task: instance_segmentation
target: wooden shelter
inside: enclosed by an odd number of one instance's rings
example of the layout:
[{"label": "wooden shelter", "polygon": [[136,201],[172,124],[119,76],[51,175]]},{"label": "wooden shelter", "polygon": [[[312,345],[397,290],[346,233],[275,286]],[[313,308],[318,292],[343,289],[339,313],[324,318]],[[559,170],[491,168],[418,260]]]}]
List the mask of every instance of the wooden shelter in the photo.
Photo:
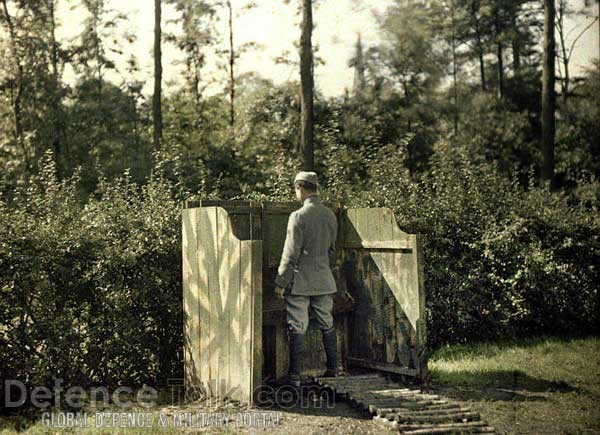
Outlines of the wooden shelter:
[{"label": "wooden shelter", "polygon": [[[300,207],[297,203],[238,201],[203,201],[198,204],[185,203],[182,214],[183,283],[185,380],[186,387],[199,386],[210,396],[225,396],[252,403],[260,386],[270,379],[283,377],[287,371],[288,357],[285,304],[274,296],[274,281],[283,247],[289,214]],[[346,370],[358,367],[424,379],[427,370],[424,284],[422,252],[419,236],[405,233],[399,229],[392,211],[387,208],[347,208],[327,203],[338,218],[337,261],[333,268],[338,288],[334,301],[334,315],[338,338],[340,360]],[[313,374],[322,373],[326,364],[319,329],[311,322],[307,332],[303,365],[304,373]]]}]

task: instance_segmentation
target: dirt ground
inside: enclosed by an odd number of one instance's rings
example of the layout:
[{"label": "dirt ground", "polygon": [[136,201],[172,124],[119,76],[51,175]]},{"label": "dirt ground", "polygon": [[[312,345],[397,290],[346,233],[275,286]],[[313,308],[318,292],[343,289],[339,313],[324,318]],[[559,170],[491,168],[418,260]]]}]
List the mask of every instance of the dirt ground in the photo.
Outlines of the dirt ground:
[{"label": "dirt ground", "polygon": [[[169,416],[169,421],[181,422],[182,417],[186,417],[186,413],[192,413],[190,426],[183,431],[209,433],[239,433],[243,434],[258,433],[274,433],[307,435],[312,434],[389,434],[398,433],[373,421],[369,414],[352,407],[348,403],[332,396],[323,400],[313,400],[309,393],[297,398],[284,394],[276,404],[250,408],[231,403],[207,406],[201,402],[180,406],[171,406],[165,407],[159,410]],[[202,412],[210,413],[211,416],[217,416],[216,421],[202,421]],[[225,420],[225,416],[229,416],[229,421],[221,427],[214,426]]]},{"label": "dirt ground", "polygon": [[[120,409],[112,405],[106,408],[89,408],[82,411],[90,417],[86,428],[62,428],[45,426],[41,414],[22,419],[16,416],[0,419],[0,435],[27,434],[89,433],[94,434],[157,434],[166,435],[184,433],[220,434],[227,433],[245,434],[264,433],[299,434],[303,435],[316,434],[387,434],[398,433],[373,421],[370,415],[351,406],[343,400],[334,396],[332,390],[327,390],[329,394],[317,395],[314,389],[319,387],[309,387],[300,395],[290,394],[290,388],[276,388],[277,394],[272,395],[261,406],[249,407],[236,402],[226,402],[206,400],[184,403],[175,403],[171,400],[158,401],[164,403],[148,408],[137,406]],[[117,414],[150,414],[151,424],[142,426],[108,427],[104,424],[97,424],[93,416],[98,413],[104,415],[104,423]],[[50,413],[63,413],[59,410],[50,410]],[[166,423],[162,426],[157,423],[161,420]]]}]

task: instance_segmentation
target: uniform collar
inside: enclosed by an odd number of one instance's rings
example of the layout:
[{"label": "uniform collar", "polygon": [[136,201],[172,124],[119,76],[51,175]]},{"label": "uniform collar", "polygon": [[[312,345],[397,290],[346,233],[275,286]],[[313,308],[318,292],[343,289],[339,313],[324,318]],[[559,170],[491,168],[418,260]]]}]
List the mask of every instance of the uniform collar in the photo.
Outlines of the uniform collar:
[{"label": "uniform collar", "polygon": [[317,195],[315,194],[316,195],[312,195],[304,199],[304,200],[303,204],[312,203],[316,203],[320,201]]}]

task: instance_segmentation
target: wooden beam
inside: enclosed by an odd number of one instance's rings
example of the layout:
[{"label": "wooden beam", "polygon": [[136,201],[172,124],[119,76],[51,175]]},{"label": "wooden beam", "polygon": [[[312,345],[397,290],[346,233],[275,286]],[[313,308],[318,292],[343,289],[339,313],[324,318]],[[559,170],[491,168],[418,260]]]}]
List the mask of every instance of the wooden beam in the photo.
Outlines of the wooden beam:
[{"label": "wooden beam", "polygon": [[418,376],[418,370],[398,366],[394,364],[385,363],[364,359],[357,358],[353,357],[347,357],[347,364],[360,367],[373,369],[397,374],[411,376],[415,377]]},{"label": "wooden beam", "polygon": [[362,242],[352,241],[345,241],[340,244],[340,248],[352,249],[363,248],[361,249],[380,250],[404,250],[408,252],[412,252],[412,248],[411,244],[407,241],[403,240],[387,240],[375,241],[363,240]]}]

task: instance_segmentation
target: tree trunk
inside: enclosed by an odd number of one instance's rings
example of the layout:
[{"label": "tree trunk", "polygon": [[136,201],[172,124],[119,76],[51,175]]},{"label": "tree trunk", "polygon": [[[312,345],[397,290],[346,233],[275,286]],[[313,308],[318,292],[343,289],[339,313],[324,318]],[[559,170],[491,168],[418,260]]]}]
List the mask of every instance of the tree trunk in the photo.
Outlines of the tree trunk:
[{"label": "tree trunk", "polygon": [[563,56],[563,66],[564,68],[563,73],[564,75],[561,84],[561,89],[563,107],[566,111],[568,103],[568,96],[570,84],[569,59],[566,49],[564,44],[565,44],[564,38],[562,32],[560,32],[561,45]]},{"label": "tree trunk", "polygon": [[[31,167],[29,160],[28,151],[25,144],[24,137],[23,117],[22,112],[21,101],[24,91],[24,68],[20,61],[17,49],[17,38],[15,26],[9,13],[6,0],[2,0],[4,15],[9,32],[10,42],[10,48],[11,54],[16,65],[17,76],[13,84],[11,84],[11,96],[13,109],[14,123],[14,136],[16,145],[22,150],[25,164],[25,178],[28,179],[29,174]],[[13,91],[16,87],[16,95],[13,95]]]},{"label": "tree trunk", "polygon": [[235,55],[233,41],[233,11],[232,6],[230,1],[227,1],[227,5],[229,10],[229,43],[230,47],[229,54],[230,91],[230,119],[229,121],[231,130],[232,138],[234,138],[235,108],[234,104],[235,98],[235,80],[234,75]]},{"label": "tree trunk", "polygon": [[486,92],[487,88],[485,69],[485,64],[484,55],[485,55],[483,43],[482,38],[478,25],[476,29],[477,45],[477,51],[479,62],[480,73],[481,85],[482,91]]},{"label": "tree trunk", "polygon": [[504,75],[503,54],[503,50],[502,43],[498,41],[497,50],[497,58],[498,66],[497,64],[498,82],[498,98],[502,98],[504,94]]},{"label": "tree trunk", "polygon": [[303,15],[300,45],[300,64],[301,86],[301,145],[303,156],[303,169],[311,171],[314,167],[313,133],[314,123],[313,100],[313,60],[311,40],[312,30],[313,25],[312,20],[312,0],[302,0],[302,7]]},{"label": "tree trunk", "polygon": [[97,86],[97,98],[99,99],[102,97],[103,85],[102,63],[101,48],[102,43],[99,36],[100,28],[100,21],[99,17],[101,12],[102,11],[98,10],[103,8],[97,6],[91,11],[93,14],[93,28],[94,50],[94,55],[96,60]]},{"label": "tree trunk", "polygon": [[478,13],[480,5],[478,1],[472,1],[469,5],[469,12],[473,25],[475,33],[476,41],[476,47],[479,63],[480,74],[481,84],[482,91],[486,92],[487,88],[485,69],[485,63],[484,58],[485,54],[480,20],[478,17]]},{"label": "tree trunk", "polygon": [[361,38],[361,34],[359,32],[358,34],[355,53],[354,63],[355,73],[354,75],[353,92],[356,95],[361,95],[364,91],[366,86],[365,73],[365,67],[363,58],[363,54]]},{"label": "tree trunk", "polygon": [[549,182],[553,186],[554,170],[554,150],[555,128],[555,108],[556,104],[555,85],[555,45],[554,32],[555,4],[554,0],[544,0],[544,10],[545,14],[544,25],[544,53],[542,85],[542,146],[543,154],[542,179]]},{"label": "tree trunk", "polygon": [[503,50],[502,39],[499,12],[500,11],[496,11],[494,19],[496,36],[497,40],[497,67],[498,89],[498,94],[499,98],[502,98],[504,94],[504,73],[503,54]]},{"label": "tree trunk", "polygon": [[457,77],[457,66],[456,43],[456,33],[455,10],[455,6],[453,0],[451,2],[451,22],[452,30],[451,41],[452,55],[453,71],[452,69],[453,80],[454,114],[453,118],[454,124],[454,133],[456,136],[458,129],[458,100]]},{"label": "tree trunk", "polygon": [[517,19],[518,12],[519,12],[516,6],[511,12],[511,22],[513,35],[512,40],[513,67],[513,72],[515,76],[520,73],[521,65],[520,50],[521,52],[521,39],[518,26]]},{"label": "tree trunk", "polygon": [[53,134],[53,143],[54,155],[57,171],[57,179],[62,180],[62,169],[64,162],[63,150],[61,145],[62,129],[62,120],[60,90],[58,58],[58,46],[56,38],[55,0],[49,0],[48,4],[49,8],[51,31],[51,46],[52,82],[53,90],[52,88]]},{"label": "tree trunk", "polygon": [[485,70],[484,54],[482,49],[481,47],[478,51],[479,64],[480,68],[480,73],[481,85],[482,91],[486,92],[487,88]]},{"label": "tree trunk", "polygon": [[162,76],[161,31],[161,0],[154,0],[155,10],[154,48],[154,83],[153,106],[153,143],[156,150],[160,149],[162,140],[162,115],[161,96]]},{"label": "tree trunk", "polygon": [[[559,81],[561,89],[561,93],[563,108],[566,109],[568,101],[568,93],[570,77],[569,72],[569,55],[567,49],[565,38],[564,21],[567,5],[567,0],[559,0],[559,4],[555,13],[557,14],[555,22],[556,30],[558,31],[558,35],[560,46],[560,51],[561,53],[558,57],[558,63],[559,77],[563,80]],[[561,63],[563,68],[562,77],[560,77],[561,69]]]}]

